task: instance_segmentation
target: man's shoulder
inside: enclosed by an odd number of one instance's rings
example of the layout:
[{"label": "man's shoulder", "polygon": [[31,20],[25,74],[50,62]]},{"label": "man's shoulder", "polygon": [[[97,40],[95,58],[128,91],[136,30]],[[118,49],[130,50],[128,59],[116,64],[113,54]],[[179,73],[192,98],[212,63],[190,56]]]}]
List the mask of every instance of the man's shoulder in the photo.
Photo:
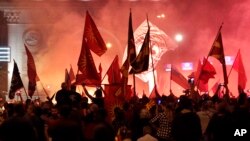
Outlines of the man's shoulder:
[{"label": "man's shoulder", "polygon": [[137,139],[137,141],[158,141],[158,139],[154,137],[149,134],[147,134]]}]

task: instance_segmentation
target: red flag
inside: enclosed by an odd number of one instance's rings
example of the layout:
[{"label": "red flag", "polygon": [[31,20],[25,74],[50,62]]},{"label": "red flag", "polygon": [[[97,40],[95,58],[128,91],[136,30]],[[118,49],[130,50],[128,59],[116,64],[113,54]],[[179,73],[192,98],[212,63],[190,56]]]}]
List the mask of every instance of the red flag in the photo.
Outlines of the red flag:
[{"label": "red flag", "polygon": [[29,81],[28,86],[28,94],[31,98],[32,97],[35,91],[36,87],[36,83],[39,79],[37,75],[35,63],[33,57],[31,53],[28,49],[26,45],[25,44],[25,48],[27,56],[27,61],[28,77]]},{"label": "red flag", "polygon": [[76,79],[75,76],[72,66],[70,66],[69,77],[71,84],[72,82],[73,81]]},{"label": "red flag", "polygon": [[216,82],[215,83],[211,89],[215,95],[217,89],[219,86],[219,80]]},{"label": "red flag", "polygon": [[119,64],[118,55],[116,55],[116,57],[114,59],[107,72],[108,78],[109,85],[110,84],[116,84],[121,83],[121,78]]},{"label": "red flag", "polygon": [[205,82],[202,80],[199,81],[198,89],[202,92],[208,92],[208,82]]},{"label": "red flag", "polygon": [[203,62],[202,64],[200,60],[199,59],[197,70],[195,75],[196,85],[199,85],[200,82],[198,81],[204,81],[200,83],[208,83],[208,81],[210,78],[214,78],[214,76],[216,73],[215,69],[211,63],[205,58],[203,58]]},{"label": "red flag", "polygon": [[238,72],[238,87],[240,90],[244,90],[247,82],[247,78],[244,67],[242,60],[242,59],[241,55],[240,50],[239,50],[235,59],[234,63],[232,67],[234,69]]},{"label": "red flag", "polygon": [[171,74],[170,79],[174,81],[178,84],[185,89],[189,89],[189,85],[187,80],[175,67],[171,67]]},{"label": "red flag", "polygon": [[121,68],[122,78],[122,84],[123,82],[126,86],[127,85],[128,79],[128,71],[130,64],[129,66],[129,61],[126,59]]},{"label": "red flag", "polygon": [[85,39],[88,46],[93,52],[99,56],[103,55],[107,50],[107,48],[103,39],[96,26],[96,25],[93,20],[88,11],[86,11],[86,14],[85,25],[83,39]]},{"label": "red flag", "polygon": [[227,88],[228,80],[226,66],[225,62],[225,58],[223,45],[221,31],[222,25],[219,30],[218,34],[216,38],[208,55],[209,56],[211,56],[219,60],[222,65],[223,69],[224,83],[226,86]]},{"label": "red flag", "polygon": [[24,87],[24,86],[21,79],[18,67],[14,59],[14,64],[12,77],[11,82],[9,93],[9,98],[12,99],[13,99],[17,90],[19,90],[19,89]]},{"label": "red flag", "polygon": [[149,96],[150,99],[159,98],[160,96],[160,95],[156,87],[156,85],[155,85],[150,95]]},{"label": "red flag", "polygon": [[129,73],[132,74],[137,74],[142,72],[148,70],[149,64],[149,53],[150,49],[149,51],[150,35],[150,29],[148,26],[148,30],[143,43],[140,51],[138,55],[135,60],[131,63],[132,68]]},{"label": "red flag", "polygon": [[[105,107],[107,110],[108,112],[108,116],[110,120],[113,116],[114,118],[114,109],[115,107],[119,107],[122,108],[123,104],[125,101],[125,99],[129,99],[126,97],[131,95],[129,94],[124,94],[122,90],[123,89],[123,85],[105,85],[104,88],[105,93],[104,91],[105,96],[104,99]],[[131,89],[131,85],[127,85],[127,91],[131,91],[128,89]]]},{"label": "red flag", "polygon": [[100,85],[101,81],[101,79],[100,75],[97,71],[93,58],[89,49],[84,39],[83,40],[82,47],[78,62],[78,67],[79,71],[83,74],[77,74],[76,78],[76,82],[77,84],[81,83],[80,84],[84,83],[86,85]]},{"label": "red flag", "polygon": [[102,66],[100,62],[98,69],[99,71],[99,77],[102,78]]}]

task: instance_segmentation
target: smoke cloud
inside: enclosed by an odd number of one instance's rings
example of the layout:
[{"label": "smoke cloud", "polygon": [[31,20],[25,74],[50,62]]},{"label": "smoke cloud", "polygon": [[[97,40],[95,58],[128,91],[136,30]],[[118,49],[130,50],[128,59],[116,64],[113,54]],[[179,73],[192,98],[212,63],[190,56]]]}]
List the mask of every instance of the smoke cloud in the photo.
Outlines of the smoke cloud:
[{"label": "smoke cloud", "polygon": [[[219,28],[223,22],[222,35],[225,55],[234,56],[240,48],[246,72],[250,72],[250,66],[247,65],[247,60],[250,60],[248,53],[249,42],[248,35],[250,31],[249,25],[250,21],[250,1],[244,0],[231,1],[225,0],[189,0],[181,1],[163,0],[155,1],[147,0],[129,1],[123,0],[119,1],[107,0],[101,0],[99,1],[90,1],[83,4],[66,1],[58,5],[51,1],[46,1],[45,8],[48,15],[47,18],[43,16],[43,20],[53,21],[42,29],[38,26],[44,34],[44,46],[34,57],[37,63],[37,70],[43,83],[52,86],[54,91],[60,88],[60,84],[64,79],[64,72],[65,68],[69,68],[71,64],[75,72],[77,71],[77,63],[81,48],[81,43],[84,25],[85,15],[87,9],[95,22],[103,37],[105,42],[110,42],[113,46],[101,58],[93,54],[97,67],[101,62],[103,69],[103,75],[105,74],[111,62],[117,53],[119,55],[120,65],[127,42],[128,30],[128,20],[130,8],[132,13],[134,30],[148,17],[148,19],[173,39],[175,34],[179,33],[183,34],[184,40],[178,44],[178,48],[173,51],[165,53],[162,58],[157,67],[158,72],[158,76],[163,76],[167,79],[158,79],[161,84],[160,92],[168,95],[170,87],[169,84],[169,73],[165,71],[165,64],[172,63],[180,70],[181,68],[180,63],[189,61],[194,63],[194,69],[196,69],[198,59],[207,56]],[[210,59],[216,67],[217,72],[216,79],[212,80],[210,87],[213,83],[219,79],[223,82],[221,77],[222,73],[222,68],[217,60],[210,58]],[[232,89],[233,93],[237,93],[236,86],[237,78],[233,72],[229,80],[229,85]],[[138,87],[138,93],[148,89],[144,84]],[[160,14],[165,14],[165,18],[156,18]],[[181,72],[187,77],[191,71]],[[177,95],[181,94],[177,85],[176,87]],[[227,66],[228,72],[232,66]],[[249,90],[249,81],[246,86]],[[17,6],[23,4],[16,2]],[[132,84],[132,80],[128,83]]]}]

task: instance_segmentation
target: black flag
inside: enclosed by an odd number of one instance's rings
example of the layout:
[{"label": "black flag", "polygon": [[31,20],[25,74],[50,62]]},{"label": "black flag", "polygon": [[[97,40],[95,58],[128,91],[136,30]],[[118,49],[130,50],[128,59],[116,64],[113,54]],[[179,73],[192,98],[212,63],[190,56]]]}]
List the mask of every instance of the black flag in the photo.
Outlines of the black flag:
[{"label": "black flag", "polygon": [[9,92],[9,98],[12,99],[13,99],[17,90],[23,87],[24,87],[20,76],[18,67],[15,61],[14,61],[13,76],[12,74],[11,84]]}]

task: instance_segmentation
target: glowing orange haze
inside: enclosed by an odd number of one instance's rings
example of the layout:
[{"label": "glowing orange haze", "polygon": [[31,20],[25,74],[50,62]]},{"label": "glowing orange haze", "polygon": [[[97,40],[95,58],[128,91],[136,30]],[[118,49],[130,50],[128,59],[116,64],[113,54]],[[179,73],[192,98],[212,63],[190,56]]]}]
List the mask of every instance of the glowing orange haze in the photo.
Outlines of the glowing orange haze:
[{"label": "glowing orange haze", "polygon": [[[165,64],[172,63],[180,69],[180,63],[190,61],[194,63],[194,69],[196,69],[198,59],[207,56],[215,37],[220,24],[224,22],[222,33],[225,55],[235,56],[240,47],[243,60],[247,74],[249,78],[250,66],[248,65],[249,55],[249,36],[250,30],[249,26],[250,20],[250,1],[243,2],[242,0],[237,1],[219,0],[215,1],[205,0],[193,0],[188,2],[169,1],[167,2],[114,2],[110,1],[102,5],[95,5],[95,1],[86,8],[82,8],[80,13],[75,9],[69,5],[60,9],[48,4],[47,12],[58,12],[59,14],[55,23],[46,26],[46,29],[40,29],[47,35],[45,36],[46,46],[42,48],[42,51],[34,56],[36,63],[38,74],[45,85],[51,86],[50,91],[51,95],[60,88],[60,84],[64,79],[64,70],[72,65],[75,72],[77,71],[77,63],[81,47],[82,34],[84,26],[85,15],[85,11],[88,10],[100,30],[105,42],[111,42],[113,45],[101,58],[93,54],[95,61],[97,67],[101,61],[103,69],[103,75],[105,74],[111,62],[117,53],[119,56],[121,66],[121,60],[127,40],[129,9],[132,8],[133,20],[133,26],[135,30],[146,18],[147,13],[149,20],[163,30],[173,39],[176,33],[182,33],[184,37],[183,42],[179,43],[179,47],[174,51],[165,53],[162,58],[157,67],[159,74],[160,92],[169,95],[169,73],[164,71]],[[219,79],[223,82],[221,74],[222,69],[218,61],[211,58],[216,68],[217,72],[216,79],[210,81],[210,88]],[[229,81],[229,86],[235,95],[237,95],[237,80],[236,73],[232,72]],[[182,94],[180,87],[173,82],[172,89],[177,96]],[[138,83],[137,90],[140,95],[144,89],[147,93],[147,85]],[[191,71],[181,72],[187,77]],[[165,14],[165,18],[156,18],[163,13]],[[128,83],[132,85],[132,77]],[[228,72],[232,68],[228,66]],[[249,89],[249,81],[246,88]],[[107,83],[106,78],[104,83]]]}]

